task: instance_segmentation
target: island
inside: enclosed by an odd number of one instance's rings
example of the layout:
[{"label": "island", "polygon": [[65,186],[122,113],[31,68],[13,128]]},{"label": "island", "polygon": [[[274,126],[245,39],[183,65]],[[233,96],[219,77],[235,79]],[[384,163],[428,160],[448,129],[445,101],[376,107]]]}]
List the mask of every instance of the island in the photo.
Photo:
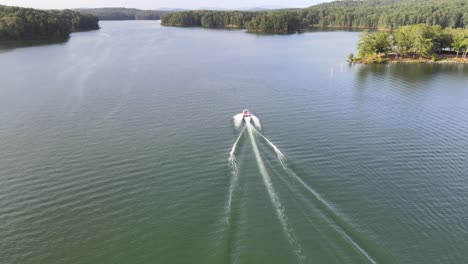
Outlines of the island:
[{"label": "island", "polygon": [[13,7],[0,5],[0,41],[46,40],[62,40],[67,39],[72,32],[94,30],[99,29],[98,18],[95,16],[87,14],[82,14],[78,12],[70,10],[41,10],[29,8]]},{"label": "island", "polygon": [[304,30],[313,27],[367,28],[393,30],[401,26],[418,24],[439,25],[443,28],[468,28],[468,6],[465,0],[369,0],[362,1],[358,0],[343,0],[328,3],[324,3],[301,9],[284,9],[254,12],[248,11],[219,11],[201,10],[170,13],[163,15],[161,24],[165,26],[220,28],[245,28],[249,32],[261,32],[284,33]]},{"label": "island", "polygon": [[415,25],[403,26],[392,32],[379,31],[375,32],[365,31],[361,34],[357,45],[358,53],[357,58],[351,53],[348,58],[349,62],[365,64],[370,63],[468,63],[467,55],[468,49],[468,29],[458,28],[443,28],[439,25],[430,26],[426,24]]}]

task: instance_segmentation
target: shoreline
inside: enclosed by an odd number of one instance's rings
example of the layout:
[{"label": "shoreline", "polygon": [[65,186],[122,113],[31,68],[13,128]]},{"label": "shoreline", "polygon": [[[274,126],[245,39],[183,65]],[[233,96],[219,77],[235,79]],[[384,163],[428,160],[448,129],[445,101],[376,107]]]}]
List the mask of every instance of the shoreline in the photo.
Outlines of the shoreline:
[{"label": "shoreline", "polygon": [[363,30],[368,29],[386,31],[391,31],[391,29],[379,28],[372,27],[356,26],[348,27],[350,26],[328,25],[308,25],[305,27],[294,30],[271,31],[257,30],[248,30],[245,26],[229,24],[222,27],[204,27],[200,25],[194,25],[174,24],[170,24],[161,22],[161,26],[172,27],[195,27],[211,29],[246,29],[250,33],[277,33],[282,34],[286,33],[305,32],[315,29],[319,28],[330,29],[335,29],[358,30]]},{"label": "shoreline", "polygon": [[435,58],[427,58],[421,57],[415,58],[411,56],[403,56],[395,54],[385,55],[381,56],[369,57],[364,59],[346,60],[350,63],[355,64],[468,64],[468,57],[464,58],[459,56],[458,59],[455,54],[440,54]]}]

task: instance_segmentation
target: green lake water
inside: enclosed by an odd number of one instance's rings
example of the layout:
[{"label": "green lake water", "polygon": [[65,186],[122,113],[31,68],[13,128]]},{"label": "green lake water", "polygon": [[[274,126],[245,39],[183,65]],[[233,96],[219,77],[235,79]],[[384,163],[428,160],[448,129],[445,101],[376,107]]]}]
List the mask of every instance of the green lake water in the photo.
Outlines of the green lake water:
[{"label": "green lake water", "polygon": [[[101,30],[73,34],[67,42],[48,45],[0,47],[0,263],[205,263],[466,263],[468,256],[468,70],[465,65],[348,65],[345,60],[356,44],[359,32],[311,32],[287,35],[255,35],[241,31],[164,27],[153,21],[101,22]],[[230,151],[240,132],[232,125],[232,117],[248,107],[262,122],[261,133],[284,154],[285,162],[281,163],[272,147],[252,127],[244,130],[235,149],[235,168],[229,163]]]}]

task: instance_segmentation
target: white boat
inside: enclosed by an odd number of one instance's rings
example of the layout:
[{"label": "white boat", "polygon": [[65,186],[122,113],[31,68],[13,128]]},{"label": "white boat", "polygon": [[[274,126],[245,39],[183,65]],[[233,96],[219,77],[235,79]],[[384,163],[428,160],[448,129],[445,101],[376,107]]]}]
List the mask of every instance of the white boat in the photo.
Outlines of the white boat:
[{"label": "white boat", "polygon": [[246,123],[250,123],[251,119],[251,114],[249,110],[248,109],[244,109],[243,112],[243,118]]}]

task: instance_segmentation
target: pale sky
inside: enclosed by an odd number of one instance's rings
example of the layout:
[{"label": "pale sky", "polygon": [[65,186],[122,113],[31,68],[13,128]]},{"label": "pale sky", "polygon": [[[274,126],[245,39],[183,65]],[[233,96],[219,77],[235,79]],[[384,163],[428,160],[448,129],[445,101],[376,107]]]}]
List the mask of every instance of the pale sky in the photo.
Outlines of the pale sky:
[{"label": "pale sky", "polygon": [[46,9],[60,9],[86,7],[124,7],[146,9],[155,9],[163,7],[177,8],[196,9],[204,7],[237,8],[267,6],[292,7],[306,7],[323,2],[329,2],[332,0],[290,0],[288,1],[282,0],[203,0],[0,0],[0,4],[4,5],[28,7]]}]

